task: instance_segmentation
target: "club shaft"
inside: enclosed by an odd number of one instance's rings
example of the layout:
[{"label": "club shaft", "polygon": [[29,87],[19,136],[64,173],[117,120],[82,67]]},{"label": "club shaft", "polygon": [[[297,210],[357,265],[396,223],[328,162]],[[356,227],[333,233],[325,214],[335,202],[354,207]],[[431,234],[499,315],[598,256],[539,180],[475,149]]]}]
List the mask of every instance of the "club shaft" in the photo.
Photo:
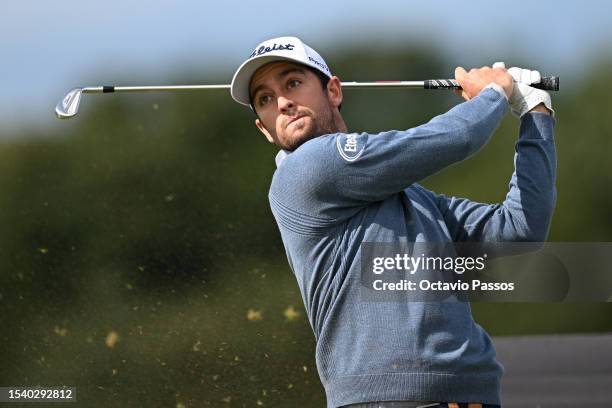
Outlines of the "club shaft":
[{"label": "club shaft", "polygon": [[[394,88],[411,89],[460,89],[460,86],[455,79],[432,79],[423,81],[386,81],[364,82],[341,82],[342,87],[348,89]],[[108,86],[86,87],[81,91],[84,93],[101,93],[124,92],[161,91],[198,90],[215,90],[230,89],[232,85],[226,84],[218,85],[181,85],[159,86]],[[541,83],[530,85],[541,89],[556,91],[559,89],[559,79],[554,75],[549,77],[543,77]]]},{"label": "club shaft", "polygon": [[[83,93],[101,93],[124,92],[168,91],[197,90],[217,90],[230,89],[230,84],[220,84],[218,85],[182,85],[160,86],[105,86],[87,87],[83,88]],[[343,88],[361,89],[376,88],[423,88],[426,81],[383,81],[379,82],[341,82]]]}]

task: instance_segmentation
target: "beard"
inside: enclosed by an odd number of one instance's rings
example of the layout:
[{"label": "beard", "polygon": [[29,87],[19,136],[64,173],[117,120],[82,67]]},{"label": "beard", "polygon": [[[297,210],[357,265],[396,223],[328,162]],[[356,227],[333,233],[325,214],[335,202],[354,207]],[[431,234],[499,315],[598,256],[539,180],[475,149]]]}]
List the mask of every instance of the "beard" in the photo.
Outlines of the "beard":
[{"label": "beard", "polygon": [[282,137],[278,137],[278,144],[282,149],[292,151],[296,149],[301,145],[309,140],[313,139],[322,135],[338,132],[338,127],[331,106],[327,104],[327,108],[316,119],[307,112],[297,112],[297,116],[305,116],[297,121],[304,121],[308,120],[309,125],[303,124],[301,128],[295,129],[289,135],[287,132],[289,126],[297,126],[293,123],[287,124],[282,131]]}]

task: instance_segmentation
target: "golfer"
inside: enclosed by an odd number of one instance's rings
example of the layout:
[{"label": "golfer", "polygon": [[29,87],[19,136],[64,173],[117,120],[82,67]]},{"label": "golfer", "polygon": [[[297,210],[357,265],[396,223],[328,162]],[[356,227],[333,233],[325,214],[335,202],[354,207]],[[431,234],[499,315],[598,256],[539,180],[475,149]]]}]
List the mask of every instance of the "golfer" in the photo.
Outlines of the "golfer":
[{"label": "golfer", "polygon": [[[420,126],[406,130],[394,130],[373,134],[349,131],[340,111],[343,95],[339,77],[333,76],[323,57],[296,37],[280,37],[261,42],[234,74],[231,89],[233,99],[252,108],[257,116],[255,124],[265,137],[280,148],[269,193],[271,209],[279,227],[289,264],[296,277],[317,343],[316,364],[327,398],[327,407],[499,407],[502,370],[489,335],[473,320],[469,302],[369,302],[360,298],[362,242],[425,242],[546,241],[556,198],[555,183],[556,156],[553,137],[554,115],[549,94],[527,85],[539,81],[539,72],[517,68],[505,69],[502,64],[466,71],[459,66],[454,72],[466,101]],[[508,194],[502,204],[486,204],[434,193],[417,182],[472,155],[486,144],[509,108],[521,121]]]}]

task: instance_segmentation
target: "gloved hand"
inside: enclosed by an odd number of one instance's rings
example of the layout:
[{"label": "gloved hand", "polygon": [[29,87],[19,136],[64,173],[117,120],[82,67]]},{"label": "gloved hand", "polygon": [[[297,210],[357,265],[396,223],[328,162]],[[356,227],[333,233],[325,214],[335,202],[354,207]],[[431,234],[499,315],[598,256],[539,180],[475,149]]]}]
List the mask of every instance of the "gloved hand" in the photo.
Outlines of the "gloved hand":
[{"label": "gloved hand", "polygon": [[[528,86],[541,81],[541,77],[538,71],[512,67],[507,72],[513,77],[514,81],[513,91],[509,101],[512,113],[520,118],[540,103],[544,104],[554,118],[554,111],[552,108],[551,98],[548,92]],[[505,68],[504,62],[496,62],[492,68]]]}]

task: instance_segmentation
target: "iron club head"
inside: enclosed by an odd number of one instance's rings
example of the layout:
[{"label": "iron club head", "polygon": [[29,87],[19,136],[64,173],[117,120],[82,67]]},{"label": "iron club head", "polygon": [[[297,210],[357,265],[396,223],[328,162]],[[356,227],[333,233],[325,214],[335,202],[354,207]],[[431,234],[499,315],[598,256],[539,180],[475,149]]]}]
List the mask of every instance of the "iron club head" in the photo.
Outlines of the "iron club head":
[{"label": "iron club head", "polygon": [[77,114],[83,90],[83,88],[74,88],[66,94],[66,95],[57,105],[55,109],[56,114],[58,118],[63,119],[67,119],[72,117]]}]

